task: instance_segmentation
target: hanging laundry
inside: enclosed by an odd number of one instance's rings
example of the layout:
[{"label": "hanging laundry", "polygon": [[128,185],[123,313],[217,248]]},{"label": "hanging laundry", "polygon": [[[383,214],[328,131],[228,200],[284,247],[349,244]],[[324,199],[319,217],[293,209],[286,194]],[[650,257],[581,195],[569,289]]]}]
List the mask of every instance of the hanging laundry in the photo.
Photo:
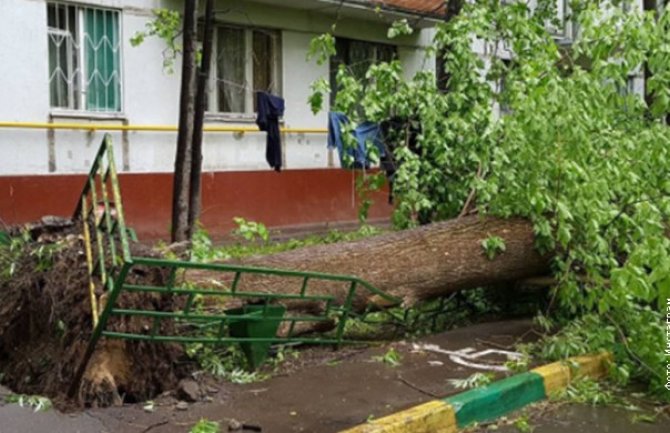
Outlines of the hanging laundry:
[{"label": "hanging laundry", "polygon": [[359,150],[363,149],[364,163],[367,169],[369,167],[369,163],[366,152],[367,148],[372,144],[377,148],[379,156],[382,157],[385,155],[385,147],[381,139],[381,134],[379,125],[375,123],[366,121],[357,126],[354,131],[358,144]]},{"label": "hanging laundry", "polygon": [[328,126],[328,148],[337,148],[341,166],[343,168],[352,169],[369,168],[370,164],[367,157],[367,147],[368,143],[374,144],[379,151],[380,156],[385,155],[385,149],[381,139],[380,129],[378,125],[372,122],[364,122],[360,124],[354,129],[353,133],[356,140],[356,148],[345,148],[344,140],[342,134],[342,128],[349,123],[349,119],[345,114],[338,112],[330,112]]},{"label": "hanging laundry", "polygon": [[261,131],[267,131],[266,146],[266,160],[271,168],[279,172],[282,166],[282,158],[281,135],[280,131],[279,120],[284,114],[285,106],[285,102],[283,98],[263,92],[256,92],[257,102],[257,116],[256,123]]},{"label": "hanging laundry", "polygon": [[[341,166],[345,168],[344,155],[344,143],[342,135],[342,127],[350,122],[345,114],[338,112],[330,112],[328,122],[328,131],[327,144],[328,148],[332,149],[337,148]],[[354,149],[350,149],[349,153],[355,161],[356,158]]]}]

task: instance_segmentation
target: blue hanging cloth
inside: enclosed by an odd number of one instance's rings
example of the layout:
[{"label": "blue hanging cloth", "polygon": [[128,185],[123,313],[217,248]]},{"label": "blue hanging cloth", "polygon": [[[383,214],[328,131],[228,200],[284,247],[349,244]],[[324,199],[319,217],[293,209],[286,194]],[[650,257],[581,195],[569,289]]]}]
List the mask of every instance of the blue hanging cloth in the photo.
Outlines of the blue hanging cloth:
[{"label": "blue hanging cloth", "polygon": [[342,127],[350,122],[345,114],[338,112],[330,112],[328,126],[328,148],[337,148],[341,166],[343,168],[352,169],[369,168],[370,164],[367,157],[367,144],[371,143],[375,145],[379,151],[380,156],[385,156],[385,149],[381,137],[381,133],[379,125],[372,122],[363,122],[356,127],[353,132],[357,144],[355,148],[345,148],[342,132]]}]

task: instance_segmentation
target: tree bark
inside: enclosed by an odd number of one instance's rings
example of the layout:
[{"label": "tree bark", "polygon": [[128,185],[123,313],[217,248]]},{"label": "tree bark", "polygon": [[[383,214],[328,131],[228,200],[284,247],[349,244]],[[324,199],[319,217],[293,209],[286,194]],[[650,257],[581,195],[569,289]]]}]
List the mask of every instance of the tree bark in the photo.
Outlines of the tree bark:
[{"label": "tree bark", "polygon": [[189,239],[192,237],[196,223],[200,216],[201,202],[202,149],[204,120],[206,108],[207,94],[207,85],[210,74],[213,40],[214,0],[207,0],[205,12],[204,33],[202,51],[202,57],[198,75],[195,108],[192,148],[192,155],[190,179],[189,213],[188,218],[188,235]]},{"label": "tree bark", "polygon": [[[534,236],[532,224],[524,219],[501,219],[472,217],[431,224],[415,229],[391,233],[357,241],[311,247],[265,256],[252,257],[239,262],[240,264],[292,270],[309,271],[356,276],[402,301],[403,306],[410,306],[422,301],[446,295],[459,290],[496,284],[549,273],[549,257],[542,257],[534,247]],[[244,275],[239,282],[238,290],[275,293],[299,293],[302,280],[252,275]],[[224,274],[207,271],[189,271],[184,275],[187,281],[201,287],[230,286],[230,278]],[[333,294],[341,304],[347,294],[348,284],[312,280],[309,284],[308,294]],[[486,258],[481,242],[490,236],[498,236],[505,240],[506,250],[492,260]],[[354,309],[362,310],[371,302],[383,306],[387,303],[360,286],[354,301]],[[284,302],[289,309],[316,310],[321,308],[310,302]]]},{"label": "tree bark", "polygon": [[184,5],[183,28],[183,48],[179,127],[177,142],[173,187],[172,220],[171,234],[172,242],[180,242],[188,239],[190,191],[190,177],[192,161],[192,143],[194,123],[195,61],[196,52],[197,0],[185,0]]}]

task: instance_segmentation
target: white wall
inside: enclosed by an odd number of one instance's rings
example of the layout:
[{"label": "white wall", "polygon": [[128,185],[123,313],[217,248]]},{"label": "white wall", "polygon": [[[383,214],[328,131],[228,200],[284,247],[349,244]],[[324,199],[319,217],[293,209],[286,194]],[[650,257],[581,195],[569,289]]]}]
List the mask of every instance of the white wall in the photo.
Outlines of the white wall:
[{"label": "white wall", "polygon": [[[46,30],[46,8],[43,2],[20,0],[1,0],[0,8],[0,121],[46,121],[49,103],[48,97],[47,68],[44,58],[48,60]],[[46,144],[46,131],[26,131],[4,130],[0,132],[0,174],[12,174],[30,172],[46,172],[48,168],[48,150]],[[44,34],[37,39],[36,34]]]},{"label": "white wall", "polygon": [[[317,34],[306,33],[286,30],[282,32],[284,74],[282,78],[283,94],[286,100],[286,114],[284,119],[286,127],[303,128],[325,128],[328,120],[327,116],[329,101],[324,101],[324,110],[317,114],[313,114],[307,101],[310,94],[309,84],[320,78],[328,75],[329,69],[327,64],[319,66],[315,61],[306,62],[306,55],[311,40]],[[326,167],[328,163],[328,150],[326,144],[326,136],[322,134],[291,134],[286,137],[286,163],[289,168],[301,168]]]},{"label": "white wall", "polygon": [[398,56],[403,66],[403,71],[405,79],[411,79],[418,71],[427,70],[435,72],[436,68],[436,60],[435,55],[427,53],[425,47],[431,46],[435,31],[431,28],[421,29],[415,31],[415,45],[398,47]]},{"label": "white wall", "polygon": [[[164,43],[156,38],[147,38],[140,47],[132,47],[128,40],[152,18],[152,9],[159,7],[179,8],[181,0],[73,0],[68,2],[121,9],[123,108],[123,112],[116,116],[90,115],[82,112],[55,117],[49,107],[48,56],[46,17],[46,0],[0,0],[0,121],[97,123],[143,125],[177,125],[178,117],[180,63],[175,64],[175,75],[165,72],[162,66]],[[230,9],[229,13],[216,17],[225,22],[273,28],[281,30],[282,52],[282,94],[286,101],[285,126],[292,128],[327,128],[327,103],[324,112],[313,115],[307,103],[311,82],[328,74],[328,66],[305,61],[311,38],[330,29],[335,17],[316,12],[237,0],[218,0],[217,10]],[[24,130],[0,128],[0,175],[17,174],[85,173],[102,138],[103,132]],[[118,169],[131,172],[172,171],[176,134],[171,132],[119,132],[113,133]],[[265,160],[265,134],[209,133],[204,138],[204,170],[269,170]],[[329,156],[325,134],[286,134],[284,147],[286,168],[324,168],[329,166]],[[421,69],[434,69],[434,59],[426,59],[422,46],[430,42],[430,29],[398,40],[400,58],[406,66],[408,76]],[[378,20],[366,21],[348,17],[338,23],[336,36],[386,42],[387,23]],[[234,124],[210,119],[207,124]],[[235,125],[254,126],[253,121]]]}]

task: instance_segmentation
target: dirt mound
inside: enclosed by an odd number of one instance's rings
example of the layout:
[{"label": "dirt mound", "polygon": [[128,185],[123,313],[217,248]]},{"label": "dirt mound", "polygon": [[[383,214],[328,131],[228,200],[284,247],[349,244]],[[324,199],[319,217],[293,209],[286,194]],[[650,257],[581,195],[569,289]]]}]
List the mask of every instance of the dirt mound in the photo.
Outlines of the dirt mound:
[{"label": "dirt mound", "polygon": [[[14,270],[11,278],[0,278],[0,379],[16,393],[46,395],[62,408],[77,405],[100,406],[145,400],[176,386],[179,380],[187,374],[180,345],[101,339],[83,378],[77,398],[70,400],[65,396],[80,363],[93,329],[86,262],[83,243],[79,235],[70,235],[27,242],[18,253],[14,252],[12,258]],[[142,308],[172,311],[176,306],[174,297],[142,293],[124,294],[117,301],[118,308]],[[144,332],[152,326],[145,318],[111,318],[107,328],[118,331]],[[129,277],[130,281],[151,285],[163,285],[167,277],[158,269],[138,269]],[[171,321],[163,321],[161,332],[170,332]],[[144,248],[141,255],[146,257],[152,253]]]}]

